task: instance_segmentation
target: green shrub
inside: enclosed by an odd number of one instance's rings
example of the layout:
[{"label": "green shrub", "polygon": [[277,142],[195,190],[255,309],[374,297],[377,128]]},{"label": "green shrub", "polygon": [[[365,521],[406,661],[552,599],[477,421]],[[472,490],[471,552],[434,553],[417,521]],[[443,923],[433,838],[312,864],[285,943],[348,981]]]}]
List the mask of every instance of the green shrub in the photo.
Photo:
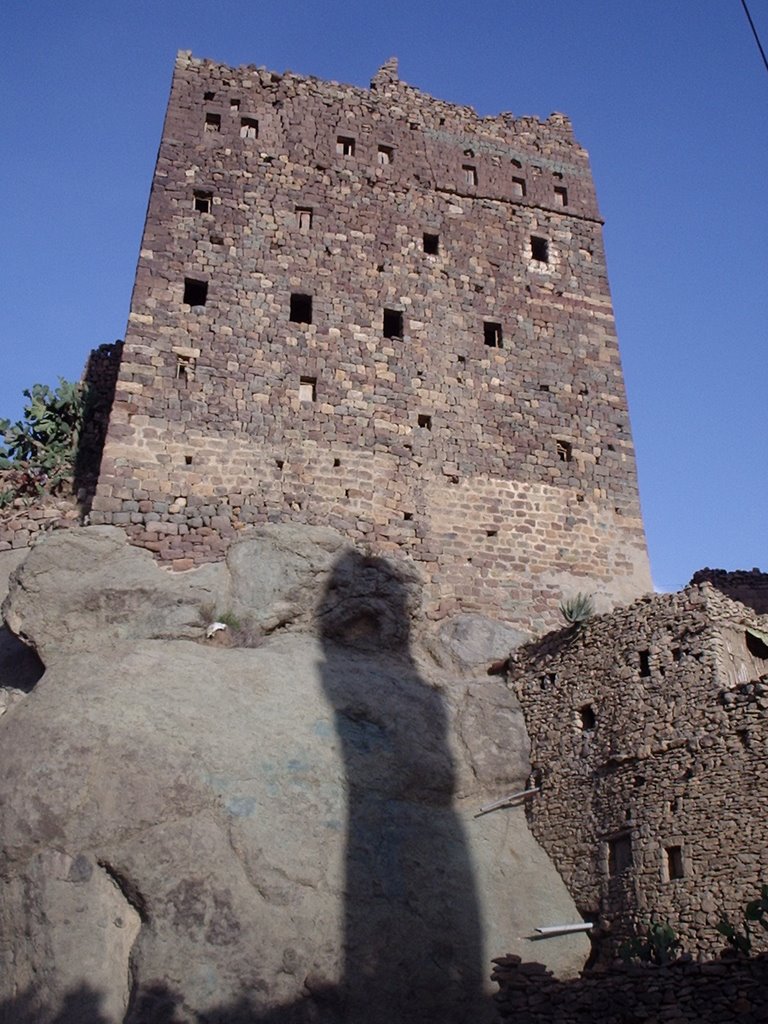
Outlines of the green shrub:
[{"label": "green shrub", "polygon": [[568,624],[578,626],[582,624],[594,615],[595,610],[593,600],[590,595],[579,592],[573,597],[560,603],[559,609],[565,620]]}]

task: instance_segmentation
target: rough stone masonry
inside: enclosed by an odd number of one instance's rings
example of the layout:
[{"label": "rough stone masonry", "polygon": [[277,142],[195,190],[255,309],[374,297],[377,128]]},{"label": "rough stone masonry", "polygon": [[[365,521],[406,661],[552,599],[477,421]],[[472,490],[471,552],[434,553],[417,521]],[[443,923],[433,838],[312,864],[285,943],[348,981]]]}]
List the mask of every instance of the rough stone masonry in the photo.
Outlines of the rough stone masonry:
[{"label": "rough stone masonry", "polygon": [[649,590],[650,579],[637,493],[635,464],[595,195],[586,151],[575,142],[568,118],[489,117],[437,100],[399,81],[396,60],[383,65],[367,90],[252,66],[232,68],[179,53],[144,232],[123,356],[91,521],[125,527],[130,538],[179,570],[220,558],[236,532],[249,524],[288,520],[332,526],[374,553],[414,560],[426,580],[427,608],[433,619],[462,611],[491,613],[529,628],[552,625],[562,596],[589,588],[604,608]]}]

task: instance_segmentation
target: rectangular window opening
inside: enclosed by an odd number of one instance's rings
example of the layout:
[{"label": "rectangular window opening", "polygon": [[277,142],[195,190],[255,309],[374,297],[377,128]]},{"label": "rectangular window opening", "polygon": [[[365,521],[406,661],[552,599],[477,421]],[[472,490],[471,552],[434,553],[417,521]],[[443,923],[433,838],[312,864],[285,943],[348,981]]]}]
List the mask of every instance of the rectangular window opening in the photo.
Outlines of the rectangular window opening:
[{"label": "rectangular window opening", "polygon": [[638,652],[639,660],[639,675],[642,677],[651,677],[650,656],[650,652],[647,650],[642,650]]},{"label": "rectangular window opening", "polygon": [[426,254],[433,255],[437,255],[439,250],[439,237],[437,234],[423,233],[423,249]]},{"label": "rectangular window opening", "polygon": [[568,195],[567,188],[562,186],[555,186],[554,188],[555,204],[561,207],[566,207],[568,204]]},{"label": "rectangular window opening", "polygon": [[313,207],[299,207],[297,206],[295,210],[297,227],[301,233],[308,233],[312,230],[313,216]]},{"label": "rectangular window opening", "polygon": [[209,102],[214,100],[215,96],[215,92],[211,91],[205,91],[203,96],[204,100]]},{"label": "rectangular window opening", "polygon": [[289,318],[291,322],[312,324],[312,295],[297,293],[292,293],[290,297],[290,314]]},{"label": "rectangular window opening", "polygon": [[207,305],[208,282],[189,278],[184,278],[184,287],[183,302],[191,307]]},{"label": "rectangular window opening", "polygon": [[532,259],[538,262],[549,263],[549,244],[547,239],[537,236],[531,236],[530,240],[531,244],[531,253]]},{"label": "rectangular window opening", "polygon": [[563,439],[556,439],[556,450],[559,461],[568,463],[572,461],[573,457],[573,450],[571,442]]},{"label": "rectangular window opening", "polygon": [[473,187],[477,186],[478,182],[478,176],[476,166],[469,164],[464,164],[462,167],[464,177],[464,181],[466,185]]},{"label": "rectangular window opening", "polygon": [[178,354],[177,356],[176,377],[179,380],[192,381],[194,378],[194,373],[196,361],[192,356]]},{"label": "rectangular window opening", "polygon": [[193,456],[188,454],[184,456],[184,462],[186,466],[189,466],[193,464]]},{"label": "rectangular window opening", "polygon": [[378,145],[377,161],[380,166],[387,166],[394,162],[394,147],[383,145]]},{"label": "rectangular window opening", "polygon": [[631,836],[626,833],[622,833],[609,841],[608,848],[608,869],[610,877],[616,877],[633,865]]},{"label": "rectangular window opening", "polygon": [[210,133],[216,133],[220,132],[221,126],[221,114],[210,112],[206,112],[205,116],[204,131]]},{"label": "rectangular window opening", "polygon": [[355,150],[355,142],[354,138],[345,136],[338,136],[336,142],[336,153],[341,156],[348,157],[354,156]]},{"label": "rectangular window opening", "polygon": [[195,212],[206,213],[211,213],[212,203],[212,192],[201,190],[194,190],[194,200],[193,204]]},{"label": "rectangular window opening", "polygon": [[258,122],[255,118],[249,117],[241,117],[240,136],[243,139],[254,139],[258,138]]},{"label": "rectangular window opening", "polygon": [[231,98],[230,101],[230,109],[234,112],[239,111],[241,103],[240,98]]},{"label": "rectangular window opening", "polygon": [[502,326],[500,323],[487,321],[483,323],[484,339],[484,344],[489,347],[501,349],[503,347]]},{"label": "rectangular window opening", "polygon": [[403,338],[403,315],[402,311],[389,309],[383,309],[383,335],[387,338]]},{"label": "rectangular window opening", "polygon": [[315,402],[317,395],[316,391],[317,381],[315,377],[306,377],[302,376],[300,379],[299,390],[299,398],[300,402],[307,403]]},{"label": "rectangular window opening", "polygon": [[404,512],[403,515],[403,519],[406,521],[411,521],[413,518],[413,513],[411,512]]},{"label": "rectangular window opening", "polygon": [[677,845],[673,845],[665,848],[667,874],[669,880],[679,879],[685,877],[682,847]]},{"label": "rectangular window opening", "polygon": [[527,192],[527,188],[525,179],[520,177],[512,177],[512,195],[522,198],[526,196]]},{"label": "rectangular window opening", "polygon": [[681,662],[682,652],[680,647],[676,647],[672,649],[672,658],[673,662]]},{"label": "rectangular window opening", "polygon": [[418,427],[431,431],[432,427],[432,417],[427,414],[419,414],[417,419]]}]

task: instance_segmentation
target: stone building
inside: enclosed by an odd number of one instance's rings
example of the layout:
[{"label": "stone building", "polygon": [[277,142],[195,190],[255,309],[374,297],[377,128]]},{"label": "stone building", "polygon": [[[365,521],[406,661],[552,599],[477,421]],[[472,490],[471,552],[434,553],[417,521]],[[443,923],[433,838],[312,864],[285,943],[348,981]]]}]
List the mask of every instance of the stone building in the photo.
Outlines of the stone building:
[{"label": "stone building", "polygon": [[490,117],[438,100],[400,82],[395,60],[383,65],[368,90],[250,67],[229,68],[182,52],[178,56],[146,222],[119,379],[91,522],[123,525],[133,539],[179,569],[220,557],[234,532],[251,523],[285,520],[329,524],[378,553],[414,559],[427,580],[430,615],[482,609],[531,627],[552,624],[559,600],[590,582],[607,607],[647,591],[650,580],[636,484],[635,463],[604,258],[601,227],[587,155],[574,139],[568,118]]},{"label": "stone building", "polygon": [[[555,863],[583,916],[598,922],[616,943],[655,920],[668,921],[679,931],[686,951],[706,955],[717,953],[726,944],[715,928],[723,913],[739,923],[746,903],[759,895],[760,882],[767,883],[768,818],[764,809],[768,786],[768,620],[705,581],[677,593],[649,596],[628,607],[592,620],[577,630],[560,630],[522,648],[511,658],[508,675],[521,701],[532,746],[533,778],[541,792],[530,800],[529,819],[532,829]],[[745,598],[750,575],[756,597],[764,596],[767,577],[756,574],[713,574],[723,590],[738,588]]]}]

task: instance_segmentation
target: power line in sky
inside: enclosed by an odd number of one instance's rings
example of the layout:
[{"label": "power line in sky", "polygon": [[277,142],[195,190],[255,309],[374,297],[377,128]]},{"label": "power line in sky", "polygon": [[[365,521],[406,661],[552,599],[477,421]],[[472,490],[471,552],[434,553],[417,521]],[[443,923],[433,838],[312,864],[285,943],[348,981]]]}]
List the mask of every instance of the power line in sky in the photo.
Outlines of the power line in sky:
[{"label": "power line in sky", "polygon": [[766,69],[768,72],[768,58],[762,45],[760,39],[749,10],[746,0],[741,0],[741,3],[747,18],[761,56]]}]

